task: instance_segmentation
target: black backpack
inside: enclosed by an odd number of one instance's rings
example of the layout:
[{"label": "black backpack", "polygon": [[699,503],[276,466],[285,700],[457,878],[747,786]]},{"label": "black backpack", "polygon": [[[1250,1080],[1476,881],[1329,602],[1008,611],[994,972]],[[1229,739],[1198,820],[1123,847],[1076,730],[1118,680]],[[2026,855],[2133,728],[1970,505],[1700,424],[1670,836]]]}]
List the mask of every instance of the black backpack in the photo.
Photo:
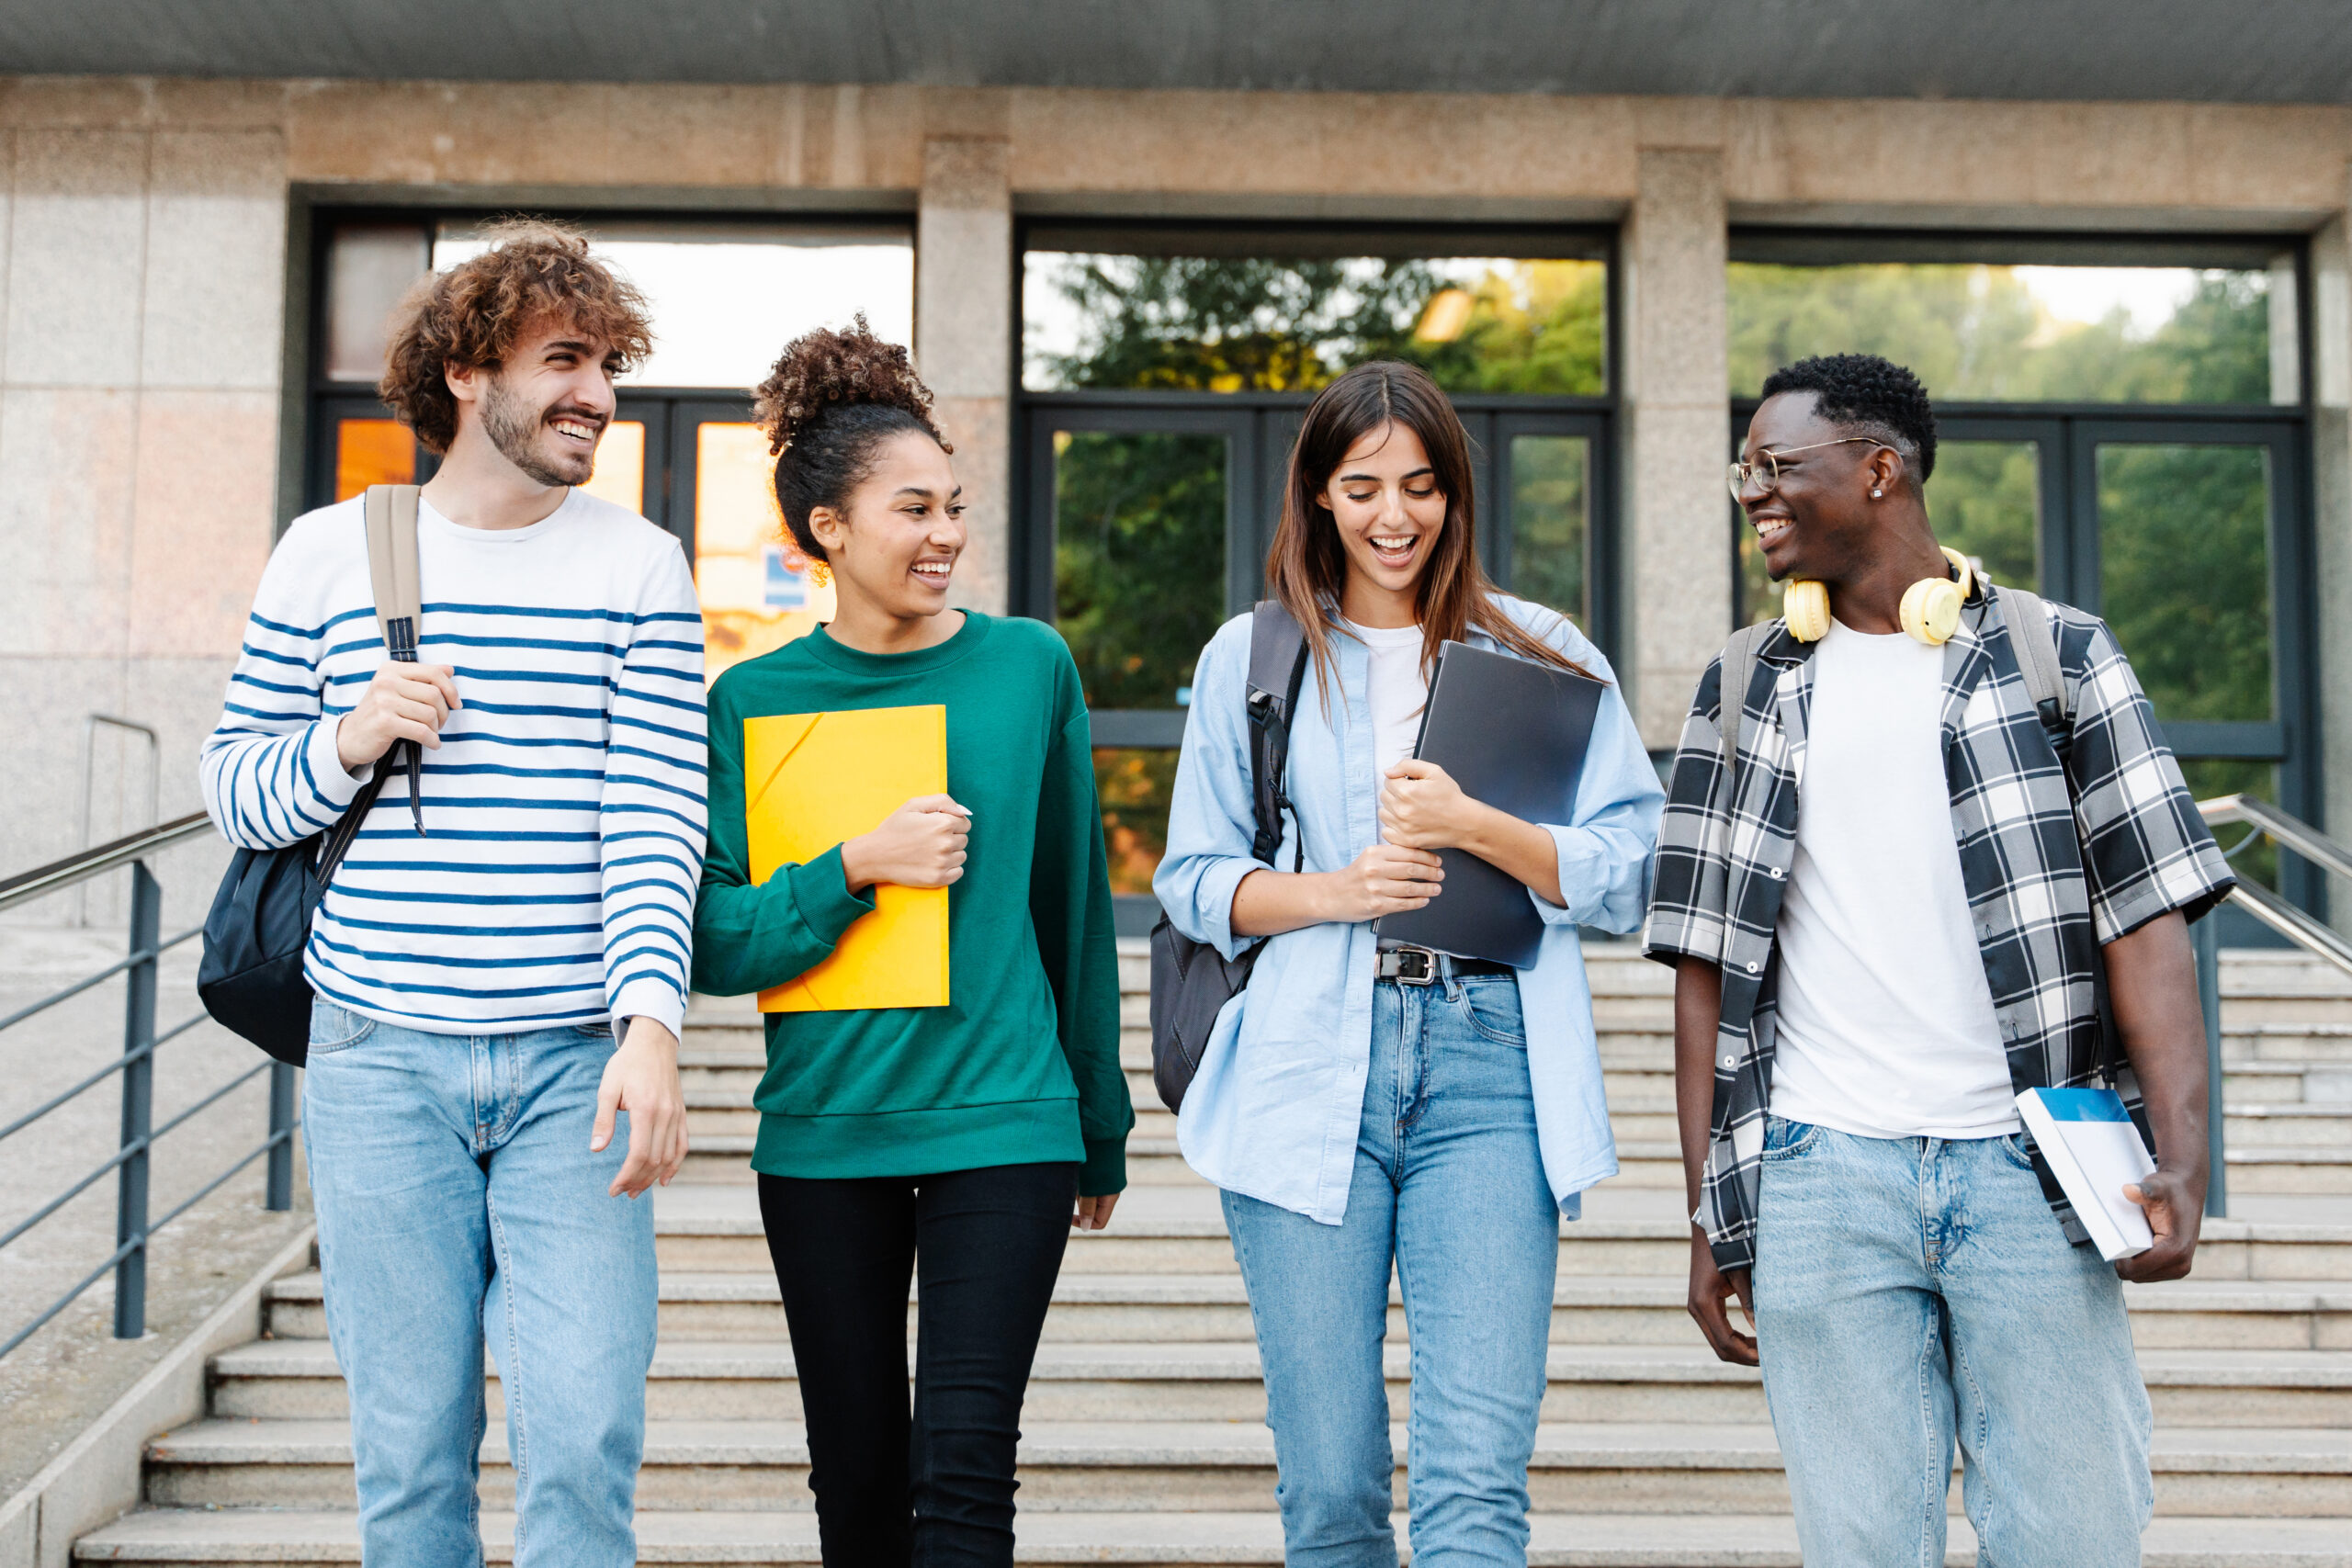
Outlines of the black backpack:
[{"label": "black backpack", "polygon": [[[206,918],[198,987],[201,1002],[212,1018],[283,1063],[300,1067],[306,1062],[312,994],[302,970],[313,915],[322,893],[390,775],[406,762],[413,808],[417,810],[417,753],[413,742],[400,741],[379,761],[373,774],[332,829],[294,844],[273,850],[237,849]],[[417,489],[413,486],[375,486],[368,491],[365,512],[371,582],[379,623],[392,658],[414,662],[419,604],[416,544]]]},{"label": "black backpack", "polygon": [[[1166,1107],[1176,1111],[1194,1077],[1220,1010],[1247,986],[1262,943],[1255,943],[1229,962],[1212,945],[1195,942],[1176,929],[1163,912],[1150,933],[1150,1028],[1155,1088]],[[1293,616],[1277,602],[1269,600],[1256,605],[1251,631],[1247,713],[1250,732],[1254,830],[1252,856],[1272,868],[1277,863],[1283,811],[1291,807],[1283,791],[1290,728],[1308,658],[1304,633]],[[1303,828],[1293,868],[1303,866]]]}]

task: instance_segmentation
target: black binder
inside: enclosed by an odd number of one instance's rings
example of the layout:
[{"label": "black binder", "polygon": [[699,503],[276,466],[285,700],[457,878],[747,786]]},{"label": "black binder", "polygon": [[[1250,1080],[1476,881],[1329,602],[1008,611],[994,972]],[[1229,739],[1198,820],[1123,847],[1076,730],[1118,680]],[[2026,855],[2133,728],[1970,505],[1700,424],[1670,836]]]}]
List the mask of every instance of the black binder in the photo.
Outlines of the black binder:
[{"label": "black binder", "polygon": [[[1414,756],[1442,767],[1468,795],[1529,822],[1567,821],[1605,684],[1568,671],[1449,640],[1443,643],[1424,709]],[[1544,925],[1525,886],[1467,850],[1439,851],[1445,873],[1442,894],[1419,909],[1380,918],[1374,929],[1382,942],[1415,944],[1458,956],[1529,967],[1537,958]]]}]

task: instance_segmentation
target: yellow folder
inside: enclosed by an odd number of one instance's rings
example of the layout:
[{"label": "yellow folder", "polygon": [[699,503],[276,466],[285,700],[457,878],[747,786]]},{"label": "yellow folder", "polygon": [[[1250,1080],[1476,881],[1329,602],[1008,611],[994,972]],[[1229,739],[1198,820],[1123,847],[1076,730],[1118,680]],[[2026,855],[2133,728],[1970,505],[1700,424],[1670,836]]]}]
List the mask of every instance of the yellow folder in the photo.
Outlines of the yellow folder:
[{"label": "yellow folder", "polygon": [[[910,797],[946,793],[945,708],[936,705],[752,717],[744,720],[746,812],[752,877],[762,884],[782,864],[804,863],[876,827]],[[830,957],[797,978],[759,994],[763,1013],[947,1006],[949,999],[949,891],[876,885],[876,910],[854,921]]]}]

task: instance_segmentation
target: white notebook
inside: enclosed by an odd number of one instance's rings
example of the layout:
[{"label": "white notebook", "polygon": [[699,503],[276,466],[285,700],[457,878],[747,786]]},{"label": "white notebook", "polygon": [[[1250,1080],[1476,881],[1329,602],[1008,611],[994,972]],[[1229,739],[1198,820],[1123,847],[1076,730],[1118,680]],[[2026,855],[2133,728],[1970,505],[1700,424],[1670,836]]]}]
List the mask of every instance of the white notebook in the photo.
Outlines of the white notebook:
[{"label": "white notebook", "polygon": [[2029,1089],[2015,1097],[2021,1117],[2102,1257],[2112,1261],[2147,1250],[2154,1241],[2143,1209],[2123,1195],[2123,1187],[2138,1183],[2154,1169],[2154,1163],[2118,1093],[2110,1089]]}]

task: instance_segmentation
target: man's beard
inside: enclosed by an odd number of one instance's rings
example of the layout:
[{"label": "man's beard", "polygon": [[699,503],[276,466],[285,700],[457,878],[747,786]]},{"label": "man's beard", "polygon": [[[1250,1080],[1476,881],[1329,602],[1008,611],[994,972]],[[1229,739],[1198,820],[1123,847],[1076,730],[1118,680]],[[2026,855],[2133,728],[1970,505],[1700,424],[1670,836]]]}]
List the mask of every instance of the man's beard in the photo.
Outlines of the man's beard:
[{"label": "man's beard", "polygon": [[[546,428],[547,415],[553,411],[531,409],[520,397],[506,390],[500,378],[492,376],[481,411],[484,431],[501,454],[533,480],[550,487],[570,486],[585,482],[593,471],[593,447],[576,472],[568,471],[546,456],[536,445]],[[591,416],[582,416],[582,423],[593,424],[600,423]]]}]

